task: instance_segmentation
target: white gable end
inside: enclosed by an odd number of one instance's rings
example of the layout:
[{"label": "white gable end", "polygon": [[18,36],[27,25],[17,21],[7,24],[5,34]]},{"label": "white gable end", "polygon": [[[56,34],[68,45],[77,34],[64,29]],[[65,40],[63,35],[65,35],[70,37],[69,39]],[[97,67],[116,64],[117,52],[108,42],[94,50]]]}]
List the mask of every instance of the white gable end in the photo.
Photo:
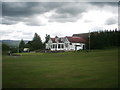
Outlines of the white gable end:
[{"label": "white gable end", "polygon": [[[51,51],[58,50],[63,50],[67,51],[76,50],[84,49],[85,47],[85,43],[79,43],[81,42],[76,43],[78,42],[74,42],[68,41],[70,40],[66,37],[60,38],[56,37],[58,38],[53,38],[48,41],[48,43],[46,43],[46,49],[53,50]],[[74,40],[74,38],[71,39]],[[79,38],[78,37],[78,39],[79,39]]]}]

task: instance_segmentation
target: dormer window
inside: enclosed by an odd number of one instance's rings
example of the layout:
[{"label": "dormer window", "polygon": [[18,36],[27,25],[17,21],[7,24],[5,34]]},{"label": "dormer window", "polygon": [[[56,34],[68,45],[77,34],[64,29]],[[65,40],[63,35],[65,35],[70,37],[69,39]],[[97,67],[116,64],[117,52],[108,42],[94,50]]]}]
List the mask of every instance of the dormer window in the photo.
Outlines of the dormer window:
[{"label": "dormer window", "polygon": [[65,47],[68,47],[68,43],[65,43]]},{"label": "dormer window", "polygon": [[55,40],[55,42],[58,42],[59,39],[56,35]]}]

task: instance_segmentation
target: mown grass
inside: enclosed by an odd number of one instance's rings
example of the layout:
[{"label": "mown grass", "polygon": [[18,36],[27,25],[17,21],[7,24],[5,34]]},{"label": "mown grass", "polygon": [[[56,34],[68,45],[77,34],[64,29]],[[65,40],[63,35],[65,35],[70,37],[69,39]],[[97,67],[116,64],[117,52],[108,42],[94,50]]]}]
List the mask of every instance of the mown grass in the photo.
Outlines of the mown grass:
[{"label": "mown grass", "polygon": [[3,88],[117,88],[118,86],[118,53],[117,49],[110,49],[108,50],[97,50],[89,52],[83,52],[85,51],[79,52],[75,52],[55,53],[22,53],[22,56],[3,56],[3,80],[2,85],[3,83]]}]

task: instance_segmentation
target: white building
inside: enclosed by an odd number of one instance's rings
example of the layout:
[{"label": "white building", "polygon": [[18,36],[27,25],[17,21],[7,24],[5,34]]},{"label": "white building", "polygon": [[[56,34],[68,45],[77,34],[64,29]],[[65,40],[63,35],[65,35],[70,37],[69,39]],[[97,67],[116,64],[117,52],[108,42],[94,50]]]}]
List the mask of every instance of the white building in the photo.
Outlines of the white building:
[{"label": "white building", "polygon": [[29,48],[24,48],[23,51],[25,52],[29,52]]},{"label": "white building", "polygon": [[47,44],[46,42],[46,49],[53,50],[51,51],[59,50],[72,51],[85,49],[85,46],[86,40],[82,39],[84,38],[78,37],[66,37],[58,38],[60,37],[56,37],[54,38],[50,38],[48,42]]}]

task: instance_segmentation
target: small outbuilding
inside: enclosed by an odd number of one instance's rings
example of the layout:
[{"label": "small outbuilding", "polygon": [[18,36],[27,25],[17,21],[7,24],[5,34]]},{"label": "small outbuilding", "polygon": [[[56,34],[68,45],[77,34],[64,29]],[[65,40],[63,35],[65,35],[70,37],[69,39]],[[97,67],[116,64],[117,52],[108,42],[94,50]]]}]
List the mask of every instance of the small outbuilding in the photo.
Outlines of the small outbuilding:
[{"label": "small outbuilding", "polygon": [[31,50],[28,48],[24,48],[23,51],[25,52],[29,52]]}]

